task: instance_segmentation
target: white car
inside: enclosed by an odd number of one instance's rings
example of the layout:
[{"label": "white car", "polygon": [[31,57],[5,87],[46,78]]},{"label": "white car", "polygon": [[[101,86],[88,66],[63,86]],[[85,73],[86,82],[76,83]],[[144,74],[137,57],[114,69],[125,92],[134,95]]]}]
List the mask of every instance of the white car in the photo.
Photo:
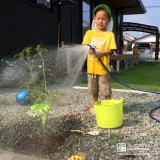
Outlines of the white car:
[{"label": "white car", "polygon": [[139,61],[144,61],[148,59],[152,59],[152,54],[151,54],[153,51],[152,45],[149,43],[136,43],[134,47],[133,48],[133,52],[138,52],[135,54],[139,54],[139,59],[138,57]]},{"label": "white car", "polygon": [[[156,51],[152,52],[152,56],[151,59],[154,60],[155,60],[155,52]],[[158,60],[160,60],[160,52],[159,50]]]}]

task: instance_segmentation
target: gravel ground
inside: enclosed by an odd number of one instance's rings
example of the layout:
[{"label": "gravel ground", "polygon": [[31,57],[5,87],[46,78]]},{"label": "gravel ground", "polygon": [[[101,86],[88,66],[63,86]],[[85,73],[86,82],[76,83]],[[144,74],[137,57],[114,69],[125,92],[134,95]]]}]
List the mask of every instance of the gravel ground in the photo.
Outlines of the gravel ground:
[{"label": "gravel ground", "polygon": [[[62,80],[61,78],[56,80],[54,85],[48,87],[54,95],[54,100],[52,104],[52,109],[49,114],[49,122],[46,129],[49,130],[62,133],[66,137],[66,141],[64,145],[58,149],[56,153],[48,155],[46,158],[54,160],[66,160],[74,154],[78,154],[86,157],[86,160],[126,160],[132,159],[143,160],[160,160],[160,124],[150,118],[148,114],[151,109],[157,106],[160,106],[160,95],[137,92],[131,92],[113,90],[113,99],[124,99],[123,104],[123,124],[121,127],[112,129],[104,129],[97,127],[96,118],[90,116],[88,112],[83,111],[83,107],[91,103],[91,100],[86,89],[75,89],[71,87],[87,77],[85,74],[81,74],[77,81],[72,83],[74,75],[64,81],[66,82],[61,84]],[[19,89],[7,88],[5,89],[0,89],[0,138],[0,148],[13,151],[13,145],[27,135],[40,128],[40,124],[36,123],[31,127],[27,120],[29,120],[31,113],[28,106],[21,106],[15,102],[15,96]],[[90,131],[97,131],[101,134],[95,136],[78,134],[77,132],[70,132],[70,130],[80,130],[86,133]],[[160,119],[160,108],[153,113],[154,117]],[[101,95],[99,98],[102,99]]]}]

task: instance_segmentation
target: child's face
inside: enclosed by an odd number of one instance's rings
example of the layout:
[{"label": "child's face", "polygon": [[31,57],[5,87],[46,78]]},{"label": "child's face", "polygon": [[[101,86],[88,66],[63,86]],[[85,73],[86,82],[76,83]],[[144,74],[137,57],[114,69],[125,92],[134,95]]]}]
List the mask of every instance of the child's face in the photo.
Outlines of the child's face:
[{"label": "child's face", "polygon": [[98,10],[94,18],[95,23],[97,27],[97,30],[102,31],[106,31],[106,28],[110,21],[111,21],[111,17],[110,19],[109,16],[107,12],[103,10],[99,10],[99,12]]}]

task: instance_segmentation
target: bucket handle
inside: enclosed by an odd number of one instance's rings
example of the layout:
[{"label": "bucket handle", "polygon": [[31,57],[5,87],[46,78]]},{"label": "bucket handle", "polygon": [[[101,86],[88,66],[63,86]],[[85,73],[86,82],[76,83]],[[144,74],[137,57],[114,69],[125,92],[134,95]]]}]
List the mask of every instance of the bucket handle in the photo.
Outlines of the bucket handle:
[{"label": "bucket handle", "polygon": [[122,97],[121,99],[120,99],[122,103],[124,99]]},{"label": "bucket handle", "polygon": [[[99,105],[100,103],[101,105],[101,100],[97,101],[92,103],[95,105],[95,103]],[[125,99],[121,98],[120,101],[123,102],[123,100]]]}]

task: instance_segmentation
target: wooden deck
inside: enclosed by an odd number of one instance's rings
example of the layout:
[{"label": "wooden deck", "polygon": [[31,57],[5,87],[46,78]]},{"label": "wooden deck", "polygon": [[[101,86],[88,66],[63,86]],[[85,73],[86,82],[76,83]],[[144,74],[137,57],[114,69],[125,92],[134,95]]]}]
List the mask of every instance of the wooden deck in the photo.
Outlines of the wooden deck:
[{"label": "wooden deck", "polygon": [[138,63],[138,60],[139,54],[113,54],[111,55],[110,56],[110,60],[116,60],[116,72],[119,72],[120,70],[120,61],[123,60],[124,60],[125,64],[125,69],[129,68],[128,67],[128,62],[130,59],[131,63],[131,67],[133,67],[133,65]]}]

